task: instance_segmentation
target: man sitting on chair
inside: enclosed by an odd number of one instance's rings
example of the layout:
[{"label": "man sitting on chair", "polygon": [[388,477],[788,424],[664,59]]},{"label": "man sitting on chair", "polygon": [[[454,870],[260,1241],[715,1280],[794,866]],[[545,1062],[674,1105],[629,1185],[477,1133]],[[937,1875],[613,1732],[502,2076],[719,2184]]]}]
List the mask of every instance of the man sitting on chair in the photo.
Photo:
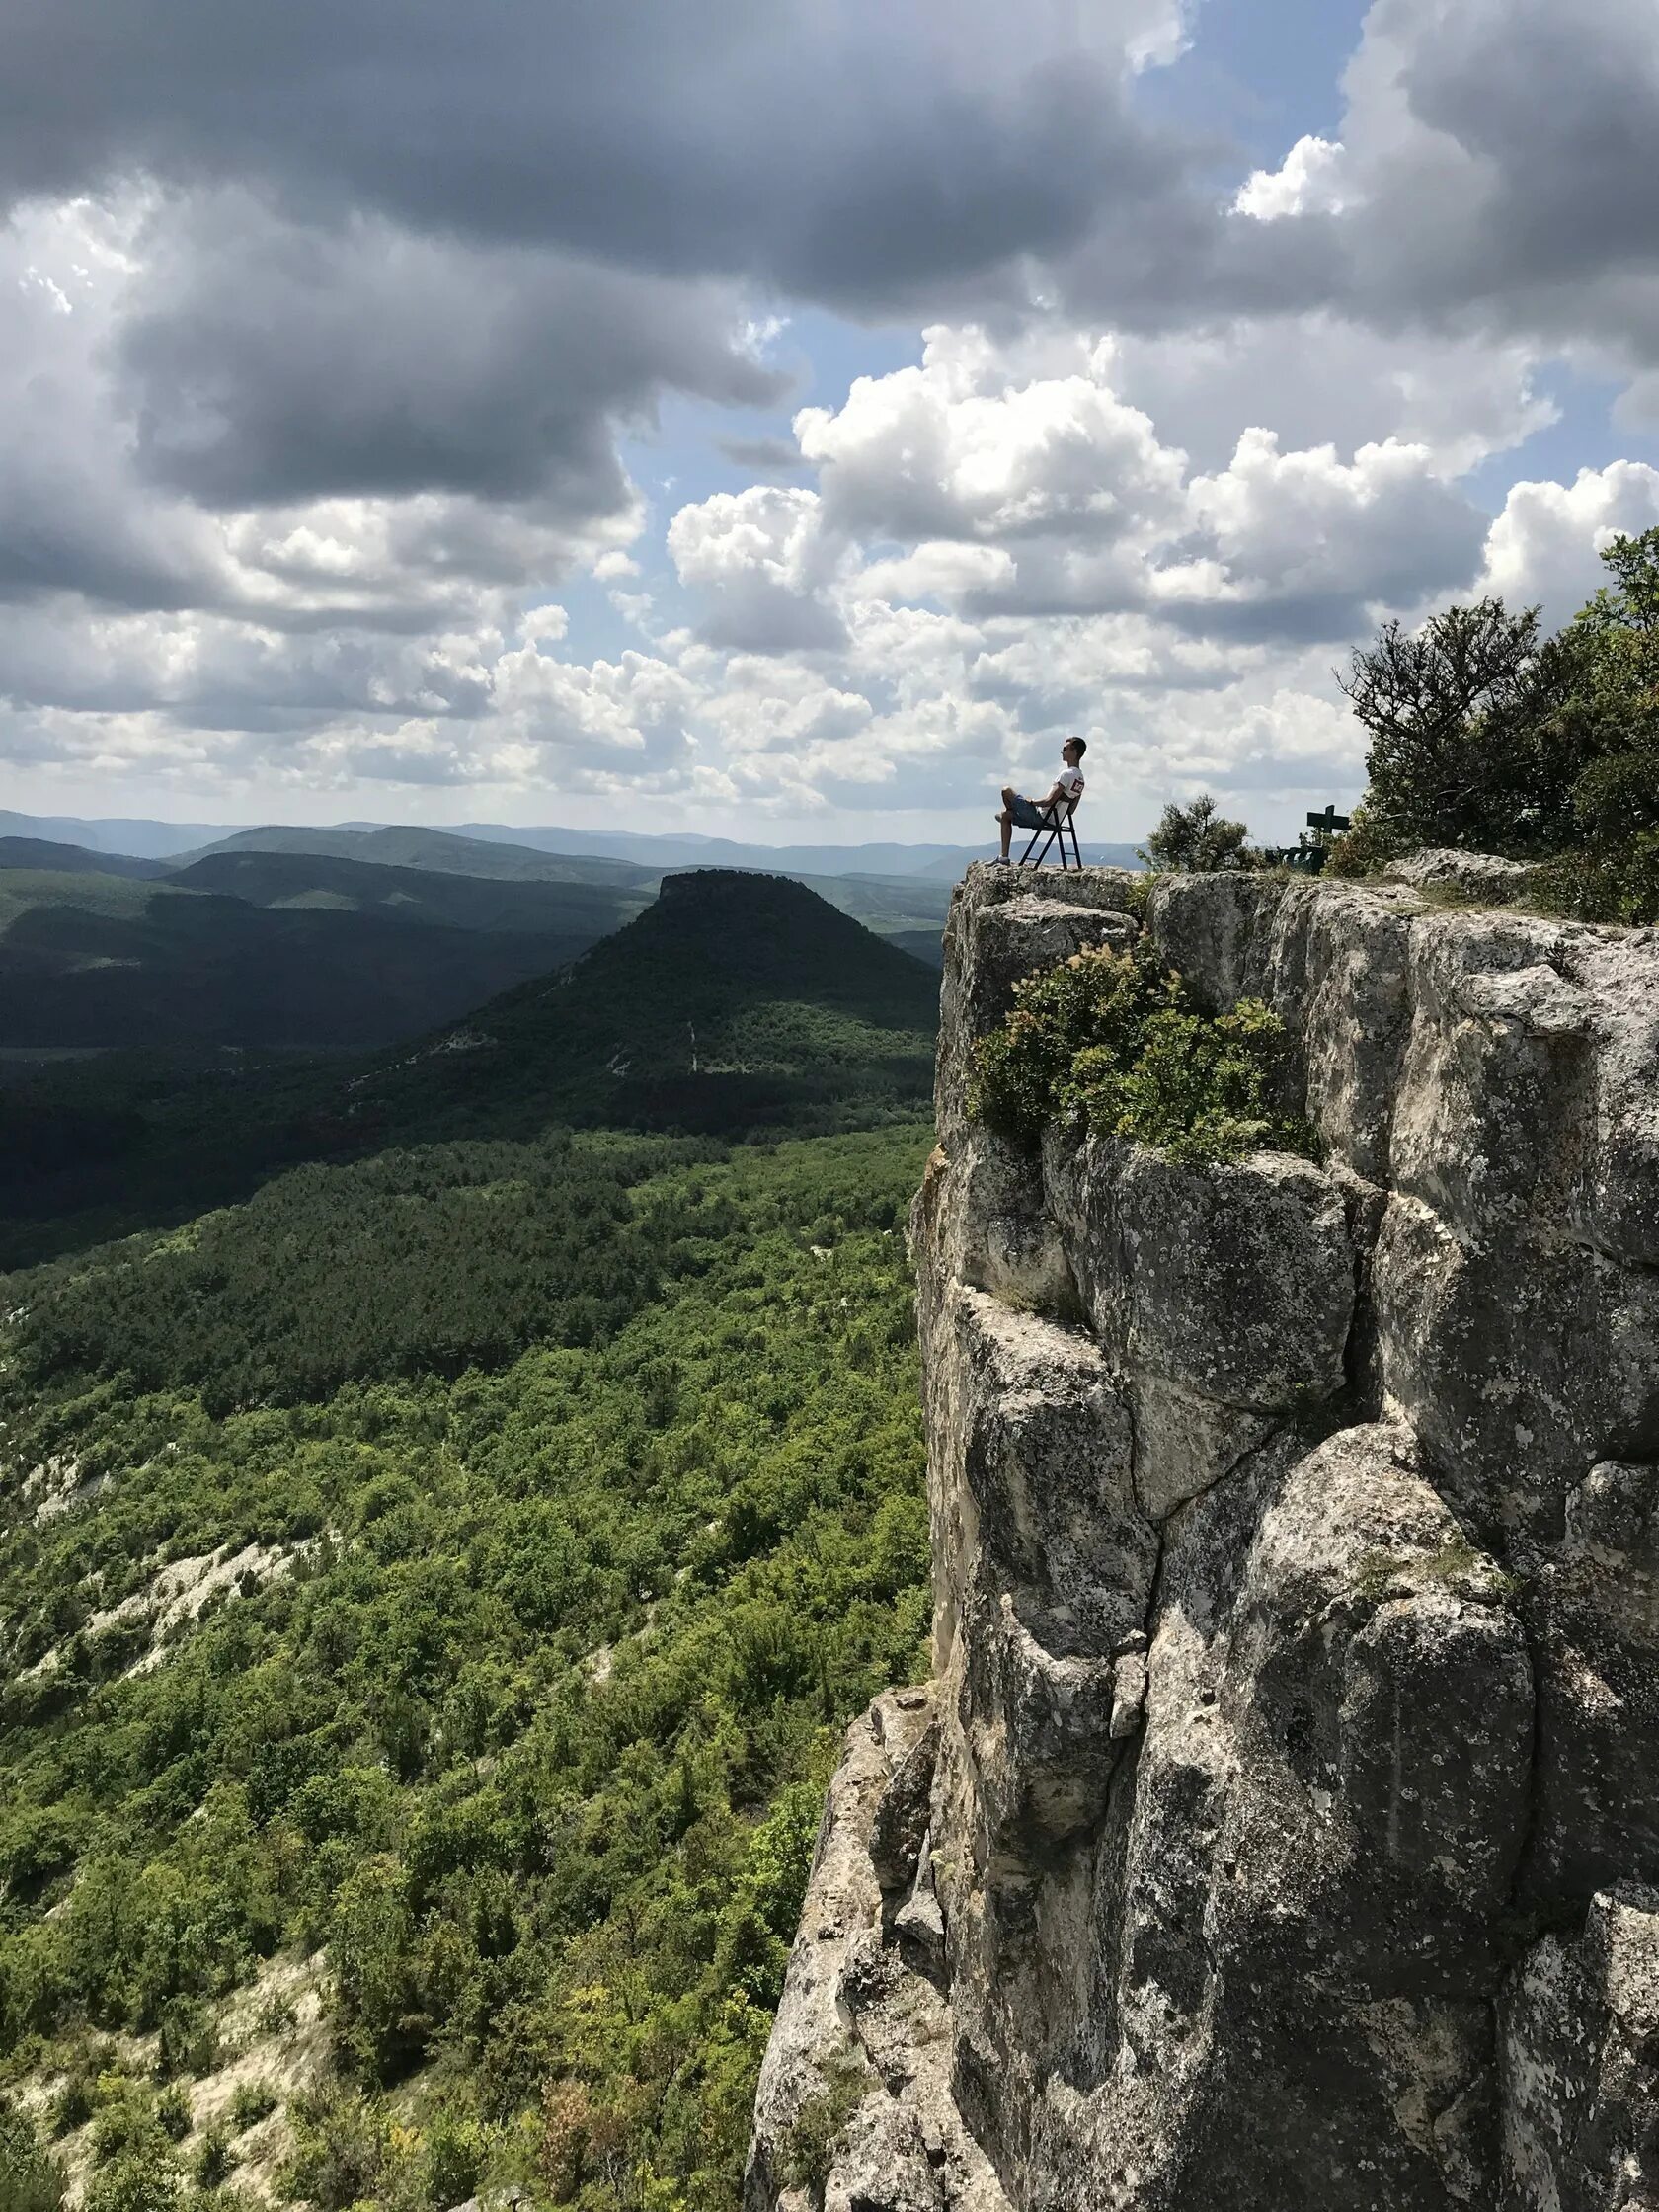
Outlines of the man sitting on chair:
[{"label": "man sitting on chair", "polygon": [[1079,802],[1085,783],[1078,766],[1087,747],[1080,737],[1070,736],[1063,748],[1063,767],[1047,797],[1039,801],[1020,795],[1009,786],[1002,789],[1003,810],[997,817],[1002,842],[997,864],[1009,864],[1011,833],[1014,826],[1038,831],[1052,827]]}]

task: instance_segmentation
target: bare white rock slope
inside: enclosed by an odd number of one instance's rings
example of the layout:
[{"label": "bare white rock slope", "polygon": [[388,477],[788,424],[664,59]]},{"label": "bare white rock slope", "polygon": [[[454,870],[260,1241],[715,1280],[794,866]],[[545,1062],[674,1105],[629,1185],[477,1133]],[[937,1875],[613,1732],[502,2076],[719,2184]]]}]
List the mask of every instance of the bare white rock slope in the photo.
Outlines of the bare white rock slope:
[{"label": "bare white rock slope", "polygon": [[914,1213],[936,1596],[935,1678],[857,1723],[834,1787],[757,2107],[748,2212],[1659,2212],[1659,936],[1429,905],[1414,885],[1182,877],[1153,889],[1144,926],[1212,1008],[1263,996],[1292,1033],[1291,1098],[1315,1129],[1319,1163],[1276,1153],[1201,1168],[1057,1128],[1028,1155],[972,1124],[965,1103],[973,1041],[1004,1013],[1017,976],[1139,928],[1132,880],[1104,870],[1040,878],[976,868],[957,893],[946,937],[936,1150]]}]

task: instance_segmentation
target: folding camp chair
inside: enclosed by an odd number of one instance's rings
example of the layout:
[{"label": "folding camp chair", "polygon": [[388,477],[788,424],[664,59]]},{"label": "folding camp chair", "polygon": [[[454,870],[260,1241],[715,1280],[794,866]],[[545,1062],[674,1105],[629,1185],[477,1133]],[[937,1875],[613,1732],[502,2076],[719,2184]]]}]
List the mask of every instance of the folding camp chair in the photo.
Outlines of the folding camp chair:
[{"label": "folding camp chair", "polygon": [[[1063,870],[1074,866],[1080,870],[1082,866],[1073,820],[1075,800],[1039,804],[1038,810],[1044,817],[1043,825],[1034,830],[1018,864],[1042,867],[1052,847],[1058,847],[1059,863]],[[1045,840],[1035,862],[1031,861],[1032,851],[1041,839]],[[1068,859],[1066,839],[1070,838],[1070,855]]]}]

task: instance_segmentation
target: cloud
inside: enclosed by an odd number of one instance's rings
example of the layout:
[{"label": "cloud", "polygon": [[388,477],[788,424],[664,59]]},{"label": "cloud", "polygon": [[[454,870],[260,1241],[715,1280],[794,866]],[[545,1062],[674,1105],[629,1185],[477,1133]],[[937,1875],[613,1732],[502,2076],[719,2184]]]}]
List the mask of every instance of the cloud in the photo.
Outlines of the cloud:
[{"label": "cloud", "polygon": [[1659,193],[1649,152],[1659,129],[1659,23],[1645,0],[1377,0],[1346,75],[1347,106],[1339,145],[1304,138],[1275,175],[1251,177],[1239,198],[1246,273],[1256,252],[1272,251],[1254,270],[1380,328],[1480,332],[1577,353],[1590,348],[1628,370],[1659,361]]},{"label": "cloud", "polygon": [[522,781],[552,780],[563,787],[619,792],[676,788],[693,747],[688,726],[698,704],[697,688],[670,663],[654,655],[627,650],[615,662],[597,660],[588,665],[543,653],[535,640],[499,655],[493,671],[497,725],[487,736],[516,761]]},{"label": "cloud", "polygon": [[323,239],[281,224],[238,195],[179,212],[142,191],[115,202],[31,209],[0,236],[0,601],[73,594],[114,608],[235,612],[268,625],[445,626],[495,611],[486,601],[533,577],[554,578],[638,534],[641,506],[615,455],[616,424],[648,416],[666,387],[748,404],[776,392],[778,380],[737,343],[738,302],[711,290],[378,237],[360,224]]},{"label": "cloud", "polygon": [[1345,204],[1343,186],[1345,150],[1342,144],[1311,135],[1303,137],[1295,144],[1277,171],[1255,170],[1240,189],[1233,201],[1234,211],[1265,222],[1311,212],[1337,213]]},{"label": "cloud", "polygon": [[1615,534],[1634,535],[1659,524],[1659,470],[1644,464],[1620,461],[1599,470],[1581,469],[1571,486],[1550,482],[1520,482],[1511,487],[1502,514],[1492,522],[1481,589],[1501,594],[1512,605],[1541,603],[1546,624],[1553,627],[1569,618],[1608,579],[1598,555]]},{"label": "cloud", "polygon": [[1183,457],[1160,448],[1148,417],[1121,403],[1099,372],[1010,380],[1007,365],[983,332],[936,327],[927,333],[921,365],[855,381],[841,410],[804,409],[794,419],[802,452],[819,467],[826,515],[843,529],[877,537],[1006,541],[1026,537],[1075,537],[1098,543],[1126,530],[1148,512],[1178,497]]},{"label": "cloud", "polygon": [[877,0],[783,0],[761,12],[739,0],[557,9],[521,0],[459,13],[445,0],[298,0],[269,16],[198,0],[104,0],[93,20],[38,0],[13,8],[0,98],[0,198],[72,197],[140,173],[193,192],[204,183],[247,183],[305,218],[356,209],[421,235],[541,247],[653,274],[741,275],[792,294],[865,305],[900,299],[1060,250],[1085,230],[1103,198],[1138,199],[1164,190],[1176,166],[1165,137],[1136,118],[1127,90],[1138,70],[1175,56],[1185,32],[1171,0],[1126,0],[1084,11],[1064,0],[1033,0],[1014,14],[994,0],[964,0],[948,11]]},{"label": "cloud", "polygon": [[819,495],[807,489],[755,486],[738,495],[722,494],[680,509],[669,526],[666,543],[681,584],[689,587],[704,611],[698,630],[705,643],[750,652],[775,653],[833,648],[844,642],[844,626],[826,593],[842,562],[845,543],[828,523]]},{"label": "cloud", "polygon": [[152,482],[215,510],[346,495],[401,497],[434,491],[513,503],[545,500],[569,522],[619,513],[630,498],[613,442],[616,425],[648,420],[668,387],[729,404],[759,404],[778,396],[782,381],[737,343],[742,303],[728,289],[633,276],[542,252],[457,247],[357,217],[326,233],[287,224],[238,191],[194,203],[188,215],[153,231],[150,261],[118,340],[139,467]]},{"label": "cloud", "polygon": [[1232,639],[1347,639],[1378,606],[1409,608],[1439,589],[1468,584],[1479,567],[1487,516],[1443,477],[1433,448],[1392,438],[1364,444],[1345,460],[1331,444],[1286,451],[1272,430],[1244,428],[1224,469],[1191,475],[1182,450],[1161,442],[1151,418],[1113,390],[1118,353],[1108,344],[1072,354],[999,349],[982,331],[931,330],[921,365],[855,382],[841,411],[804,410],[795,421],[803,451],[820,465],[824,523],[864,539],[909,541],[909,551],[878,557],[853,587],[866,593],[936,599],[982,620],[1146,610],[1178,627]]},{"label": "cloud", "polygon": [[1246,429],[1226,471],[1193,479],[1186,498],[1196,542],[1210,552],[1187,567],[1164,568],[1153,581],[1154,600],[1186,624],[1232,634],[1343,639],[1364,623],[1371,608],[1410,608],[1429,595],[1466,584],[1478,567],[1486,519],[1468,498],[1435,478],[1426,449],[1393,441],[1364,446],[1345,464],[1331,446],[1284,453],[1274,433]]},{"label": "cloud", "polygon": [[[1057,732],[1082,727],[1128,808],[1208,780],[1270,808],[1358,788],[1353,731],[1328,670],[1379,618],[1490,587],[1565,615],[1597,582],[1597,542],[1659,514],[1654,473],[1633,460],[1503,491],[1493,463],[1546,426],[1571,434],[1569,367],[1624,386],[1620,421],[1639,426],[1659,390],[1659,33],[1648,0],[1374,0],[1329,123],[1256,164],[1181,128],[1178,78],[1153,103],[1143,81],[1206,32],[1203,12],[1166,0],[892,5],[886,0],[567,9],[510,0],[467,14],[430,0],[300,0],[271,16],[193,0],[107,0],[94,12],[14,0],[0,97],[0,754],[44,769],[171,787],[625,792],[786,815],[925,806],[1048,765]],[[862,376],[858,325],[884,324],[877,358],[926,326],[919,363]],[[642,486],[620,456],[657,438],[672,448]],[[786,363],[811,384],[785,438]]]},{"label": "cloud", "polygon": [[1495,454],[1510,450],[1559,419],[1559,405],[1539,390],[1540,355],[1526,344],[1429,333],[1383,334],[1322,310],[1301,315],[1232,320],[1218,329],[1168,336],[1121,335],[1112,346],[1112,380],[1126,402],[1154,414],[1161,440],[1184,448],[1201,470],[1224,467],[1235,447],[1243,412],[1251,425],[1274,432],[1288,450],[1331,444],[1343,451],[1391,439],[1424,448],[1435,473],[1452,481]]}]

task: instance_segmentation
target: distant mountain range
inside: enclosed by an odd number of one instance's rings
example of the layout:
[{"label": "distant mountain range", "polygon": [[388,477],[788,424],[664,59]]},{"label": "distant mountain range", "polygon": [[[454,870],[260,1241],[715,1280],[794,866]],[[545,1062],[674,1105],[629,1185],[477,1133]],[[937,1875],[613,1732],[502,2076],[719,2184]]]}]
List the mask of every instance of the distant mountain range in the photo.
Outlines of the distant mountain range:
[{"label": "distant mountain range", "polygon": [[[552,974],[649,909],[663,886],[690,870],[794,882],[887,941],[895,956],[940,967],[940,940],[953,884],[971,854],[947,846],[759,847],[718,839],[473,826],[467,833],[415,826],[261,827],[213,836],[206,826],[0,815],[0,1053],[126,1046],[362,1049],[418,1035],[513,986]],[[187,850],[158,851],[175,832],[203,841]],[[117,837],[144,850],[112,850]]]},{"label": "distant mountain range", "polygon": [[[341,865],[369,866],[374,873],[363,879],[366,899],[378,898],[373,887],[387,868],[523,883],[581,885],[607,892],[620,909],[609,927],[637,912],[654,895],[667,874],[683,870],[687,863],[650,867],[605,856],[562,854],[416,827],[361,830],[281,827],[237,832],[203,855],[175,862],[180,882],[203,865],[231,856],[281,855],[295,868],[306,855]],[[909,948],[936,967],[941,964],[940,939],[954,876],[885,876],[857,873],[821,876],[770,867],[755,872],[790,876],[880,934],[907,934]]]},{"label": "distant mountain range", "polygon": [[[455,832],[409,830],[365,821],[332,826],[334,834],[451,835],[463,840],[513,845],[543,853],[623,861],[653,872],[698,865],[757,869],[800,877],[871,874],[886,877],[927,875],[955,881],[972,859],[988,857],[993,839],[988,820],[986,840],[973,846],[886,843],[769,846],[753,842],[679,833],[647,834],[618,830],[595,831],[552,826],[462,825]],[[276,826],[178,824],[127,818],[97,819],[37,817],[0,810],[0,837],[11,835],[77,844],[98,852],[166,860],[245,837],[295,833]],[[1084,858],[1102,864],[1138,867],[1133,845],[1084,843]]]},{"label": "distant mountain range", "polygon": [[[161,861],[26,837],[0,837],[0,1054],[140,1046],[361,1050],[423,1033],[519,982],[550,976],[645,911],[672,874],[605,856],[560,854],[424,829],[325,830],[276,828],[238,832],[207,852]],[[950,885],[942,879],[847,876],[813,879],[832,907],[895,942],[894,957],[937,966]]]},{"label": "distant mountain range", "polygon": [[[206,852],[158,861],[23,836],[0,837],[0,1053],[93,1047],[243,1046],[351,1051],[418,1035],[518,982],[551,974],[634,918],[656,899],[666,871],[604,856],[561,854],[419,828],[317,830],[279,827],[237,832]],[[944,878],[815,877],[813,884],[832,905],[937,969],[950,885]]]},{"label": "distant mountain range", "polygon": [[170,868],[165,861],[105,852],[40,837],[0,835],[0,870],[98,874],[139,880],[156,880],[170,875]]}]

